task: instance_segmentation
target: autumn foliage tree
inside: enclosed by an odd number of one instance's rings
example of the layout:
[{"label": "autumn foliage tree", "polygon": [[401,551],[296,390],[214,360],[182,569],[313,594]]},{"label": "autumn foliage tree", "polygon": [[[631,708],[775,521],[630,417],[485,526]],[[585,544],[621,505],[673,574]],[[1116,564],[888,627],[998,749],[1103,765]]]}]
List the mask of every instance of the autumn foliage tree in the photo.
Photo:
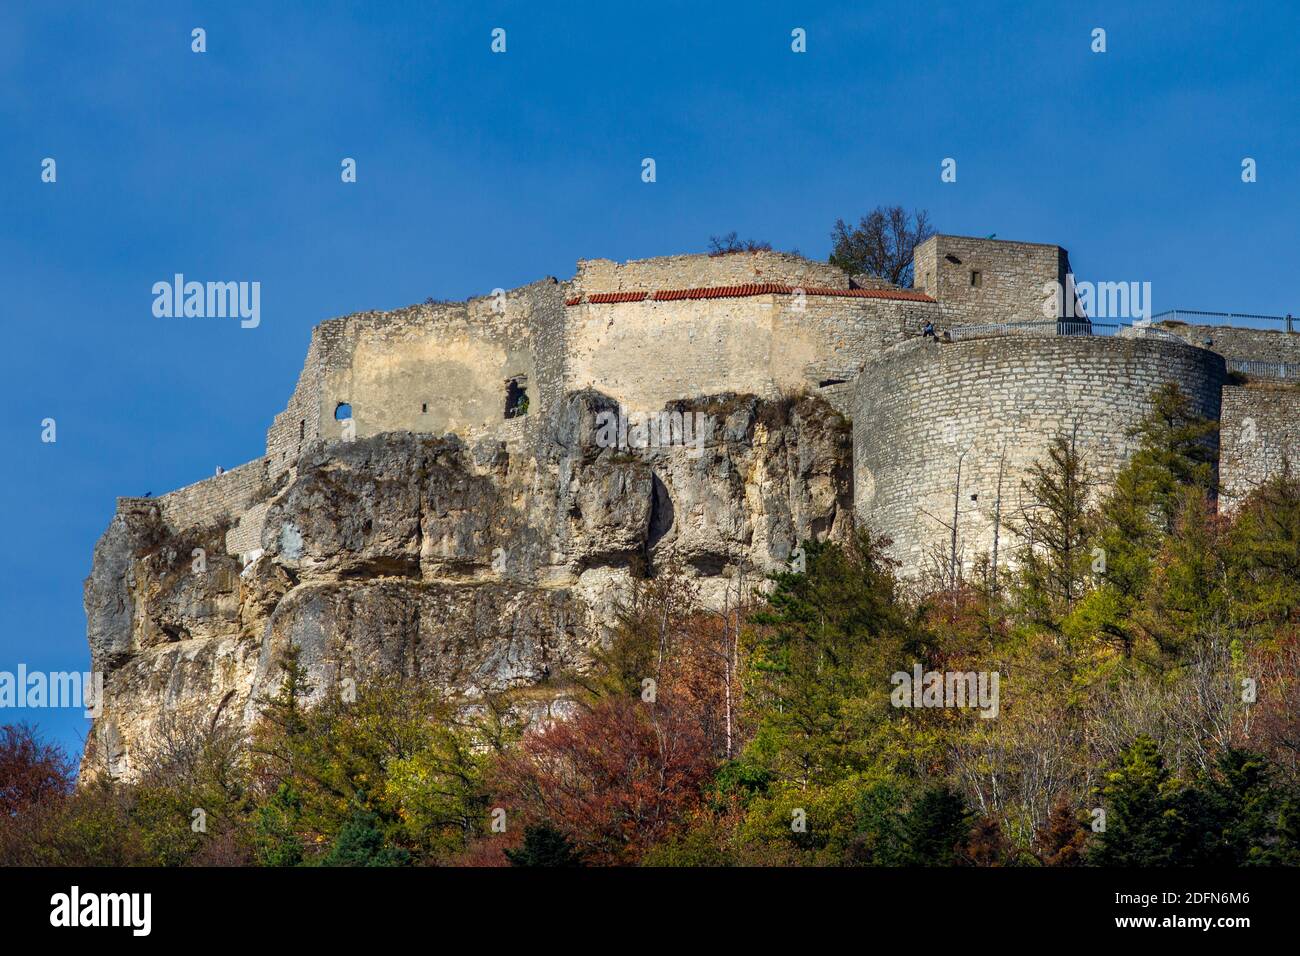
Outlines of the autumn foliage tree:
[{"label": "autumn foliage tree", "polygon": [[40,740],[29,725],[5,725],[0,728],[0,818],[11,818],[39,803],[64,796],[71,792],[74,777],[71,763],[61,749]]},{"label": "autumn foliage tree", "polygon": [[525,736],[520,748],[502,760],[495,778],[496,790],[508,807],[508,814],[524,826],[549,823],[566,836],[588,862],[609,864],[633,864],[651,846],[667,838],[702,800],[702,789],[717,767],[708,737],[689,708],[666,701],[651,703],[626,696],[601,701],[589,710]]}]

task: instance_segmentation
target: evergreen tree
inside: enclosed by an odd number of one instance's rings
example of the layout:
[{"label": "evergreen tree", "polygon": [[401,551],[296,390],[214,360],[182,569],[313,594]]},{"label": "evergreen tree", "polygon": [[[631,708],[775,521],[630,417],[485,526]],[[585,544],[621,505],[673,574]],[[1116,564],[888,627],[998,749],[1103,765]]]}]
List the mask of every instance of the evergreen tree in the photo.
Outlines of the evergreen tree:
[{"label": "evergreen tree", "polygon": [[548,823],[526,826],[522,847],[505,850],[505,856],[514,867],[574,867],[583,865],[581,856],[575,849],[566,835]]},{"label": "evergreen tree", "polygon": [[1072,436],[1058,435],[1049,447],[1046,460],[1033,463],[1022,486],[1025,502],[1012,526],[1025,544],[1021,565],[1019,596],[1024,607],[1039,623],[1059,632],[1060,621],[1071,612],[1083,593],[1090,564],[1088,510],[1094,479]]},{"label": "evergreen tree", "polygon": [[1139,438],[1139,445],[1130,462],[1149,498],[1158,529],[1165,534],[1172,533],[1182,497],[1182,488],[1193,487],[1210,496],[1215,492],[1214,468],[1217,452],[1218,421],[1200,415],[1189,398],[1174,383],[1167,383],[1150,394],[1151,410],[1127,435]]},{"label": "evergreen tree", "polygon": [[1223,538],[1223,521],[1213,512],[1213,504],[1199,488],[1185,487],[1174,533],[1168,536],[1157,554],[1142,596],[1132,612],[1132,620],[1141,634],[1151,639],[1160,658],[1153,663],[1168,667],[1185,660],[1190,649],[1224,635],[1232,628],[1233,607],[1236,597],[1229,578],[1228,555]]},{"label": "evergreen tree", "polygon": [[1272,625],[1300,618],[1300,479],[1292,471],[1289,461],[1284,460],[1281,473],[1258,488],[1244,502],[1230,536],[1230,556],[1233,563],[1233,587],[1241,602],[1243,619],[1250,625]]},{"label": "evergreen tree", "polygon": [[814,542],[805,543],[806,571],[776,575],[767,608],[753,618],[758,627],[749,634],[749,699],[759,728],[746,760],[771,771],[777,780],[799,787],[832,783],[866,767],[873,755],[865,743],[870,723],[888,714],[888,682],[882,679],[906,660],[922,660],[923,649],[898,594],[890,563],[884,554],[885,544],[862,531],[848,547]]},{"label": "evergreen tree", "polygon": [[971,835],[972,816],[962,796],[948,785],[940,784],[926,788],[904,817],[902,823],[902,837],[905,848],[900,863],[913,866],[950,866],[958,863]]},{"label": "evergreen tree", "polygon": [[1202,417],[1176,385],[1167,384],[1151,393],[1152,410],[1126,434],[1138,440],[1138,448],[1116,477],[1111,490],[1099,509],[1093,546],[1099,548],[1104,570],[1097,575],[1097,585],[1077,611],[1077,625],[1131,657],[1136,647],[1140,629],[1132,615],[1142,604],[1160,549],[1188,498],[1187,489],[1194,489],[1202,500],[1214,494],[1215,421]]},{"label": "evergreen tree", "polygon": [[1168,791],[1170,781],[1163,757],[1151,737],[1141,735],[1121,754],[1118,767],[1108,774],[1101,790],[1106,816],[1106,824],[1089,856],[1090,864],[1109,867],[1170,865],[1171,859],[1170,822],[1166,815],[1171,808]]},{"label": "evergreen tree", "polygon": [[320,861],[320,865],[334,867],[386,867],[406,865],[411,857],[405,849],[386,845],[377,815],[357,808],[347,823],[340,829],[330,850]]},{"label": "evergreen tree", "polygon": [[258,807],[254,819],[254,842],[256,859],[262,866],[298,866],[304,859],[304,847],[297,828],[301,815],[301,801],[289,783],[282,783],[269,800]]}]

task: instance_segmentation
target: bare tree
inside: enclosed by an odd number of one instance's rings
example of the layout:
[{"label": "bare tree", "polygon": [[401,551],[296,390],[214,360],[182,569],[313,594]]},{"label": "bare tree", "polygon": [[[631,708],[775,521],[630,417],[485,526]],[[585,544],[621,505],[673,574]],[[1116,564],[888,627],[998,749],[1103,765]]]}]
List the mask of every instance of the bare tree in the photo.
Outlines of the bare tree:
[{"label": "bare tree", "polygon": [[881,206],[861,218],[857,227],[850,227],[843,219],[837,220],[832,231],[833,248],[829,261],[851,275],[865,274],[888,281],[898,286],[911,287],[913,280],[913,256],[915,248],[935,233],[925,210],[917,210],[909,214],[902,206],[885,207]]},{"label": "bare tree", "polygon": [[722,236],[715,235],[710,237],[709,253],[714,256],[742,252],[769,251],[773,248],[768,241],[749,239],[739,240],[736,230]]}]

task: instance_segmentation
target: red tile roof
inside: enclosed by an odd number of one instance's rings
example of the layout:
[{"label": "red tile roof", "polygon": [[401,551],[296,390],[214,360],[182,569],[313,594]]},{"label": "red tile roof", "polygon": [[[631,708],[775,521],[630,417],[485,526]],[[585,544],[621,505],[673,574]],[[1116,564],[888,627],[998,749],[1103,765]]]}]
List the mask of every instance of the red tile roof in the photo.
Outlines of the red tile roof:
[{"label": "red tile roof", "polygon": [[602,304],[628,302],[644,301],[651,293],[643,291],[629,291],[627,292],[594,293],[587,298],[589,302]]},{"label": "red tile roof", "polygon": [[[668,301],[743,297],[774,294],[794,294],[798,288],[806,295],[930,302],[936,301],[924,293],[903,289],[849,289],[809,286],[770,283],[750,283],[732,286],[673,290],[660,290],[655,292],[637,291],[593,293],[585,297],[588,304],[605,304],[646,301]],[[583,296],[566,299],[566,306],[578,305],[585,301]]]}]

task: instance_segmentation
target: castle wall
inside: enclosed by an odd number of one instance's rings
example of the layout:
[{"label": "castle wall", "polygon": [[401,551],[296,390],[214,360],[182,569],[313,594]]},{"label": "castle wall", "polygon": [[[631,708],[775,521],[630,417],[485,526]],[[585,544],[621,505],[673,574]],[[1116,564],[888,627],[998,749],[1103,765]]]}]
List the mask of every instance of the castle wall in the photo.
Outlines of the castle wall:
[{"label": "castle wall", "polygon": [[505,422],[507,380],[516,379],[527,389],[530,415],[537,415],[558,400],[564,375],[563,332],[566,286],[549,279],[502,294],[456,303],[425,304],[388,312],[360,313],[323,322],[315,329],[304,370],[285,411],[277,416],[268,434],[268,452],[275,474],[291,468],[305,443],[317,438],[336,439],[344,436],[344,424],[335,414],[340,405],[349,405],[356,438],[396,430],[438,434],[453,432],[467,436],[499,429]]},{"label": "castle wall", "polygon": [[869,357],[902,338],[904,330],[917,332],[927,316],[937,314],[934,303],[876,298],[773,294],[715,298],[580,304],[569,307],[565,346],[568,364],[565,385],[570,391],[590,387],[604,392],[634,410],[656,409],[675,398],[724,392],[746,392],[769,397],[786,390],[817,386],[825,380],[851,380]]},{"label": "castle wall", "polygon": [[1190,325],[1179,323],[1159,323],[1157,327],[1168,331],[1196,346],[1210,349],[1229,359],[1245,361],[1300,363],[1300,333],[1287,333],[1281,330],[1256,329],[1222,326]]},{"label": "castle wall", "polygon": [[572,283],[549,279],[523,288],[522,292],[527,301],[527,313],[535,374],[534,384],[529,389],[533,409],[539,414],[559,407],[563,396],[566,363],[565,342],[565,329],[567,318],[566,299],[573,294]]},{"label": "castle wall", "polygon": [[261,458],[155,498],[123,497],[117,500],[117,514],[145,512],[156,508],[166,524],[176,533],[190,528],[226,526],[226,550],[233,554],[246,554],[260,547],[260,538],[268,501],[274,486],[269,469],[269,458]]},{"label": "castle wall", "polygon": [[[982,323],[1044,320],[1043,304],[1049,297],[1043,288],[1050,283],[1063,283],[1070,269],[1067,252],[1059,246],[942,235],[933,236],[917,248],[914,257],[914,288],[938,299],[941,305],[943,326]],[[979,272],[979,285],[972,285],[972,272]]]},{"label": "castle wall", "polygon": [[304,443],[320,437],[321,411],[324,402],[322,378],[324,368],[331,360],[335,349],[339,348],[339,340],[344,324],[341,319],[319,323],[313,330],[304,366],[285,409],[276,415],[267,434],[267,452],[268,470],[271,475],[278,475],[291,469],[296,461]]},{"label": "castle wall", "polygon": [[261,458],[160,496],[156,500],[164,520],[174,530],[234,522],[254,502],[265,496],[268,490],[266,458]]},{"label": "castle wall", "polygon": [[775,282],[798,286],[816,286],[847,289],[850,285],[848,276],[838,267],[786,253],[759,251],[714,255],[700,254],[669,256],[618,263],[607,259],[580,260],[574,283],[576,293],[583,294],[645,290],[722,287],[762,282]]},{"label": "castle wall", "polygon": [[1293,474],[1300,474],[1300,387],[1259,382],[1246,386],[1226,386],[1223,390],[1220,438],[1220,479],[1222,487],[1219,507],[1225,511],[1233,511],[1252,490],[1281,473],[1284,461],[1291,463]]},{"label": "castle wall", "polygon": [[999,563],[1003,567],[1016,541],[1009,528],[1023,502],[1020,485],[1033,461],[1043,459],[1055,435],[1075,432],[1078,444],[1104,491],[1135,446],[1124,432],[1146,414],[1150,392],[1165,382],[1176,382],[1205,416],[1218,417],[1225,370],[1221,356],[1167,340],[1061,336],[987,338],[947,344],[917,339],[895,346],[867,365],[858,384],[854,420],[855,509],[862,522],[893,539],[893,551],[908,576],[921,572],[937,554],[948,555],[958,462],[962,481],[957,491],[959,555],[967,569],[978,554],[991,552],[1001,468],[1002,476]]}]

